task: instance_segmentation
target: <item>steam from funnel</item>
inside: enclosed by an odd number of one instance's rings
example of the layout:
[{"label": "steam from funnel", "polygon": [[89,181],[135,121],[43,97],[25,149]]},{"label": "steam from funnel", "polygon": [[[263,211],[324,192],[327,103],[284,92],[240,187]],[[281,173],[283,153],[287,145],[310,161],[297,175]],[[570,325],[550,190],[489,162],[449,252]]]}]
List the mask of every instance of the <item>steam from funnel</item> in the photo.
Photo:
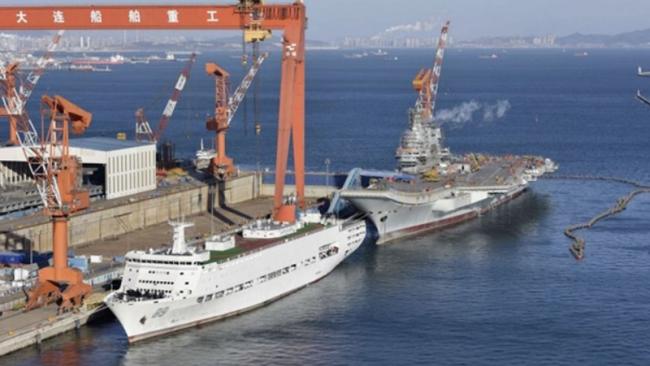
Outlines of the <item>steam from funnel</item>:
[{"label": "steam from funnel", "polygon": [[444,109],[437,112],[434,119],[440,124],[452,124],[456,127],[460,127],[466,123],[474,121],[474,117],[477,112],[481,111],[482,118],[481,122],[492,122],[503,118],[511,108],[511,103],[507,100],[499,100],[493,104],[485,104],[472,100],[468,102],[464,102],[457,106],[450,109]]}]

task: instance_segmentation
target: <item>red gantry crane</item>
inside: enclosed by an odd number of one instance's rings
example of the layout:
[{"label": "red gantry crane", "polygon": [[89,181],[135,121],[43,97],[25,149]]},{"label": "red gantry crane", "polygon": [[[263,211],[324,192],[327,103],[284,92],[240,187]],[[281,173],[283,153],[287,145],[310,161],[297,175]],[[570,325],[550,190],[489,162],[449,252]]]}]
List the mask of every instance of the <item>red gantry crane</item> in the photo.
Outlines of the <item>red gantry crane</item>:
[{"label": "red gantry crane", "polygon": [[35,156],[30,156],[34,149],[24,146],[30,165],[45,166],[43,171],[34,171],[37,185],[43,199],[45,212],[53,219],[53,266],[44,268],[39,271],[37,285],[30,291],[26,310],[56,302],[62,312],[80,306],[85,296],[91,292],[91,286],[84,283],[82,274],[79,270],[68,267],[68,224],[70,215],[89,207],[89,193],[81,188],[82,165],[80,159],[69,154],[69,133],[81,134],[88,128],[92,120],[93,115],[60,96],[42,96],[42,120],[50,123],[46,138],[42,140],[41,147]]},{"label": "red gantry crane", "polygon": [[[13,117],[16,129],[15,138],[21,147],[43,203],[45,213],[53,219],[53,266],[40,269],[37,284],[30,292],[26,310],[55,302],[59,304],[59,310],[66,311],[78,306],[91,289],[83,280],[82,272],[67,267],[68,239],[68,222],[70,214],[87,208],[89,204],[89,193],[81,189],[81,162],[69,154],[69,133],[82,134],[91,123],[92,115],[60,96],[51,97],[43,96],[41,109],[43,125],[47,122],[49,127],[46,138],[39,139],[38,134],[24,107],[23,100],[29,97],[31,91],[16,91],[16,85],[4,79],[8,74],[0,67],[0,83],[2,87],[1,100],[6,112]],[[31,78],[30,84],[34,86],[37,79]]]},{"label": "red gantry crane", "polygon": [[420,70],[412,82],[414,88],[418,93],[418,99],[416,103],[417,109],[422,111],[424,119],[428,119],[432,117],[434,112],[443,61],[448,38],[448,32],[450,24],[448,20],[442,28],[435,57],[433,68]]},{"label": "red gantry crane", "polygon": [[171,97],[168,101],[164,109],[155,132],[151,128],[149,123],[144,114],[144,109],[140,108],[135,112],[136,120],[136,125],[135,136],[137,141],[158,142],[162,136],[174,112],[182,92],[190,76],[192,68],[196,59],[196,54],[193,52],[180,74],[177,80]]},{"label": "red gantry crane", "polygon": [[[0,81],[4,84],[2,89],[5,94],[7,103],[13,103],[13,105],[0,105],[0,117],[6,117],[9,122],[9,134],[7,142],[8,145],[18,145],[17,134],[16,136],[18,120],[23,112],[27,102],[51,59],[53,54],[57,47],[64,32],[62,30],[57,32],[48,46],[47,51],[36,61],[36,66],[19,85],[18,80],[19,62],[12,63],[0,70],[2,74]],[[20,114],[13,114],[9,111],[13,111]]]},{"label": "red gantry crane", "polygon": [[93,30],[123,29],[224,30],[236,30],[266,32],[273,30],[282,30],[282,67],[276,159],[275,188],[273,214],[275,220],[283,222],[295,222],[296,204],[284,201],[283,195],[290,142],[293,147],[297,202],[300,207],[305,208],[304,191],[304,155],[305,41],[306,11],[302,0],[289,4],[265,4],[260,0],[240,0],[236,5],[189,5],[185,4],[145,5],[126,4],[110,5],[67,6],[48,3],[41,6],[0,6],[0,29],[13,30],[58,29]]},{"label": "red gantry crane", "polygon": [[230,75],[225,69],[214,63],[209,63],[205,65],[205,69],[208,74],[215,77],[215,94],[216,98],[215,107],[215,115],[206,121],[206,128],[211,131],[216,131],[215,142],[217,149],[216,156],[212,159],[209,170],[212,174],[221,178],[230,176],[236,171],[232,159],[226,155],[226,133],[238,109],[262,64],[269,54],[265,53],[258,57],[248,71],[245,77],[232,95],[229,93],[230,83]]}]

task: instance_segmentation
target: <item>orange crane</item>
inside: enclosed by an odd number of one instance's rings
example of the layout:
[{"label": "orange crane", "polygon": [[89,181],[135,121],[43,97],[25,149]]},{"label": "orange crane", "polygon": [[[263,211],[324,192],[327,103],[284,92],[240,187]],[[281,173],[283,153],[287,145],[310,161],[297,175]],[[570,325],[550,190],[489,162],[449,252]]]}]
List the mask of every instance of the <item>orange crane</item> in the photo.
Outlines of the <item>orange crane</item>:
[{"label": "orange crane", "polygon": [[179,99],[190,76],[192,67],[194,65],[196,58],[196,54],[193,52],[184,68],[182,70],[175,84],[173,92],[164,109],[155,132],[151,128],[144,114],[144,109],[140,108],[135,112],[136,120],[136,127],[135,136],[137,141],[158,142],[162,136],[174,112]]},{"label": "orange crane", "polygon": [[42,101],[42,120],[50,122],[46,139],[40,139],[34,125],[25,110],[24,105],[40,75],[28,79],[27,83],[32,85],[31,89],[21,88],[19,92],[12,80],[6,80],[6,75],[16,75],[11,72],[7,72],[0,67],[0,85],[3,89],[0,95],[5,112],[12,117],[15,123],[15,138],[21,147],[43,203],[45,213],[53,218],[53,266],[41,269],[37,285],[30,292],[26,310],[54,302],[58,302],[60,311],[65,311],[80,305],[83,299],[90,291],[90,286],[84,284],[81,272],[67,267],[68,231],[68,219],[71,214],[89,206],[89,193],[80,189],[81,166],[79,161],[69,153],[69,133],[82,134],[91,123],[92,115],[62,97],[57,96],[53,97],[43,96]]},{"label": "orange crane", "polygon": [[16,111],[15,113],[23,113],[25,106],[44,71],[47,65],[58,45],[64,31],[61,30],[57,32],[48,46],[47,50],[38,60],[36,64],[36,68],[31,71],[23,81],[20,86],[17,84],[19,65],[18,63],[12,63],[5,67],[0,68],[0,72],[2,75],[0,82],[4,84],[2,89],[10,105],[0,106],[0,117],[7,117],[9,124],[9,134],[7,144],[12,145],[18,145],[17,128],[18,120],[19,116],[9,112]]},{"label": "orange crane", "polygon": [[[93,30],[125,29],[130,30],[142,29],[157,30],[163,29],[184,30],[241,30],[245,32],[283,30],[281,52],[282,58],[275,174],[275,190],[273,204],[273,218],[282,222],[296,222],[296,206],[305,208],[304,181],[305,51],[306,8],[302,0],[297,0],[290,4],[266,4],[259,0],[241,0],[233,5],[193,5],[185,4],[141,5],[137,4],[68,6],[49,3],[42,6],[0,6],[0,29],[13,30],[58,29]],[[297,205],[291,199],[285,202],[284,189],[290,144],[293,149]]]},{"label": "orange crane", "polygon": [[[83,275],[79,270],[68,267],[68,223],[70,215],[89,206],[89,193],[81,188],[81,163],[79,159],[69,154],[69,133],[81,134],[88,128],[92,120],[93,115],[60,96],[42,96],[42,122],[49,121],[49,127],[46,138],[42,140],[40,148],[24,146],[24,152],[28,157],[28,165],[39,167],[32,171],[44,203],[45,213],[53,219],[53,266],[39,270],[37,285],[30,291],[26,310],[57,302],[60,311],[67,311],[80,306],[83,300],[91,291],[91,287],[83,282]],[[31,127],[20,126],[23,130]]]},{"label": "orange crane", "polygon": [[223,178],[231,176],[235,171],[233,160],[226,155],[226,133],[238,109],[262,64],[269,54],[265,53],[258,57],[248,71],[245,77],[232,95],[229,93],[230,83],[230,75],[225,69],[214,63],[209,63],[205,65],[205,69],[208,74],[215,77],[215,94],[216,98],[215,107],[215,115],[206,121],[206,129],[212,131],[216,131],[215,144],[217,147],[217,152],[210,165],[209,171],[214,175],[218,177]]},{"label": "orange crane", "polygon": [[447,21],[442,28],[435,57],[433,68],[421,69],[412,82],[414,88],[418,93],[418,99],[416,103],[416,108],[422,112],[424,119],[429,119],[433,116],[438,90],[439,83],[445,50],[447,44],[450,22]]}]

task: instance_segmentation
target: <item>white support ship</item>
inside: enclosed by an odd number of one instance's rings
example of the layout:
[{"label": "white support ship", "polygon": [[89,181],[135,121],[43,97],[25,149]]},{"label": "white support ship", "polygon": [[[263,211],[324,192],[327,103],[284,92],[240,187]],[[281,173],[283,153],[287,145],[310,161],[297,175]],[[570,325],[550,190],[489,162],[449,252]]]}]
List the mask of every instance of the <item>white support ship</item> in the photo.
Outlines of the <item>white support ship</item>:
[{"label": "white support ship", "polygon": [[126,256],[126,265],[121,287],[106,298],[105,302],[124,328],[130,343],[235,315],[263,306],[324,277],[360,246],[365,237],[366,229],[364,220],[342,220],[331,218],[326,219],[315,213],[310,213],[301,216],[295,224],[289,225],[260,220],[246,226],[238,233],[221,236],[215,236],[196,246],[187,246],[184,236],[184,229],[192,224],[174,223],[173,246],[169,249],[157,251],[131,251]]}]

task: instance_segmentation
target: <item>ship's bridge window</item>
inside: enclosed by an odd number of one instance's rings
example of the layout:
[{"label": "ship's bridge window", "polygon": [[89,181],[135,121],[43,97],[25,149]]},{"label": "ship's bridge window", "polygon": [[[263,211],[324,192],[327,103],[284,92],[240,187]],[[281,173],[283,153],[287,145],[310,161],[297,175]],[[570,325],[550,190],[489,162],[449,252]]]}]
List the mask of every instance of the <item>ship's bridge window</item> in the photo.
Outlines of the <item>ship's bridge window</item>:
[{"label": "ship's bridge window", "polygon": [[204,298],[203,296],[199,297],[198,296],[197,301],[198,303],[202,303]]}]

